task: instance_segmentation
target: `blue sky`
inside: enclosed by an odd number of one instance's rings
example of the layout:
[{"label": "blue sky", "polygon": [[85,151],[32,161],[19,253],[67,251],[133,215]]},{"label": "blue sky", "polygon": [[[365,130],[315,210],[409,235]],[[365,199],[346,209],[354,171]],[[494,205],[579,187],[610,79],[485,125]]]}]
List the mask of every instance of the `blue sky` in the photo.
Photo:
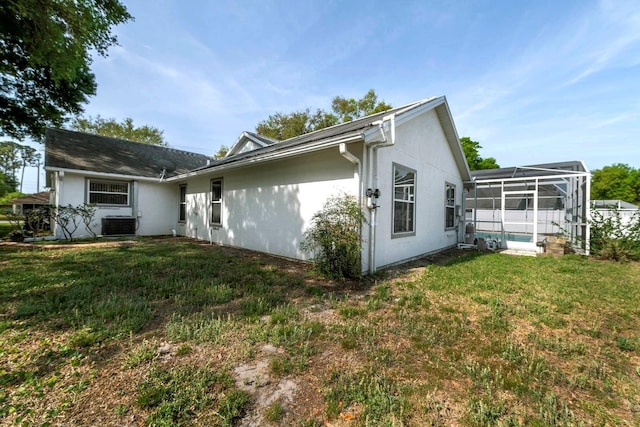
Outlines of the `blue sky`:
[{"label": "blue sky", "polygon": [[[137,125],[148,124],[162,129],[171,147],[213,155],[221,145],[231,146],[243,130],[253,130],[256,124],[275,112],[285,113],[309,107],[329,109],[332,96],[359,97],[374,88],[381,99],[395,106],[433,96],[446,95],[460,136],[469,136],[482,144],[481,156],[496,158],[501,167],[568,160],[583,160],[591,170],[613,163],[627,163],[640,168],[640,2],[636,1],[373,1],[235,1],[123,0],[136,20],[115,28],[120,45],[111,49],[107,58],[95,57],[93,66],[99,89],[86,108],[86,115],[121,118],[132,117]],[[35,191],[35,177],[25,179],[25,190]]]}]

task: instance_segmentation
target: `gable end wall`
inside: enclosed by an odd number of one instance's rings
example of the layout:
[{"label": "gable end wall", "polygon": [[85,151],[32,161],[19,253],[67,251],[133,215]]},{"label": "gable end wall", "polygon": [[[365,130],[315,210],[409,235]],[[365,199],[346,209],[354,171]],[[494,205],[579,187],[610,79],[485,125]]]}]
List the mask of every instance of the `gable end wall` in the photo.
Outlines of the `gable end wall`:
[{"label": "gable end wall", "polygon": [[[453,183],[456,187],[456,205],[462,205],[463,179],[454,159],[453,154],[434,110],[430,110],[396,128],[396,146],[378,149],[378,186],[382,195],[378,201],[376,241],[376,265],[380,267],[453,246],[458,242],[457,229],[445,230],[445,183]],[[417,171],[416,193],[415,236],[392,238],[393,175],[393,162]]]}]

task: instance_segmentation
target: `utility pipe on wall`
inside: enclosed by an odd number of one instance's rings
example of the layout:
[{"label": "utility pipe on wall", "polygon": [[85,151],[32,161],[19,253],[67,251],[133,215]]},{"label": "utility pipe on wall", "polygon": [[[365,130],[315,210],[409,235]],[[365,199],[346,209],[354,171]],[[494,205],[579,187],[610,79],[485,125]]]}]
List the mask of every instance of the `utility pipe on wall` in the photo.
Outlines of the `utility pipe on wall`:
[{"label": "utility pipe on wall", "polygon": [[[368,160],[369,158],[368,178],[369,188],[374,190],[378,188],[378,149],[396,145],[396,128],[395,123],[396,113],[383,117],[382,120],[372,123],[378,126],[382,137],[380,141],[373,141],[365,148],[369,151]],[[376,270],[375,259],[376,235],[376,212],[377,206],[371,197],[368,204],[371,216],[370,221],[369,256],[369,273],[373,274]],[[387,137],[384,127],[386,121],[389,121],[390,134],[390,138]]]},{"label": "utility pipe on wall", "polygon": [[361,181],[362,175],[362,166],[360,161],[357,157],[347,150],[347,146],[346,143],[341,143],[339,146],[339,151],[341,155],[355,165],[357,169],[356,174],[357,172],[357,179],[356,181],[360,183],[359,194],[359,201],[362,202],[363,194],[363,187],[364,183]]},{"label": "utility pipe on wall", "polygon": [[[365,187],[364,181],[362,173],[362,163],[357,157],[347,150],[347,146],[346,143],[341,143],[339,146],[339,151],[342,156],[356,166],[356,172],[357,176],[356,180],[359,184],[358,193],[360,207],[363,204]],[[366,163],[366,156],[364,156],[364,160]],[[366,154],[366,148],[364,151]],[[361,232],[362,235],[362,229]]]}]

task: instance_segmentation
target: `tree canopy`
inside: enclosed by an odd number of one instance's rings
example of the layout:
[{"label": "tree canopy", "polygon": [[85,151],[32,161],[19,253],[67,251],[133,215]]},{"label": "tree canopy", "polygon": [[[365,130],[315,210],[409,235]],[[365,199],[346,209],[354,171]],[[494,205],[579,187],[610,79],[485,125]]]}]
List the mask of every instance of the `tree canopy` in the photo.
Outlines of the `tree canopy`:
[{"label": "tree canopy", "polygon": [[378,96],[372,88],[361,99],[347,98],[337,96],[332,99],[332,112],[318,109],[313,113],[310,108],[290,113],[275,113],[256,125],[256,132],[267,137],[278,140],[283,140],[318,130],[341,123],[348,122],[364,116],[388,110],[392,106],[382,101],[378,101]]},{"label": "tree canopy", "polygon": [[378,101],[377,95],[373,89],[370,89],[361,99],[357,100],[353,98],[348,99],[338,96],[333,98],[332,103],[332,110],[338,117],[338,121],[342,123],[348,122],[358,118],[388,110],[393,107],[383,101]]},{"label": "tree canopy", "polygon": [[[2,179],[5,185],[9,188],[13,188],[12,192],[19,186],[20,191],[22,191],[22,182],[24,178],[24,171],[27,166],[35,166],[39,160],[41,156],[34,148],[26,145],[22,145],[12,141],[0,141],[0,171],[3,175]],[[18,180],[18,171],[21,171],[21,175],[20,180]]]},{"label": "tree canopy", "polygon": [[6,175],[4,172],[0,171],[0,197],[6,196],[5,195],[16,191],[17,185],[14,179]]},{"label": "tree canopy", "polygon": [[616,163],[593,171],[591,185],[591,198],[595,200],[622,200],[634,204],[640,204],[640,168],[635,168],[626,164]]},{"label": "tree canopy", "polygon": [[46,126],[60,127],[68,115],[79,114],[90,96],[96,93],[95,77],[90,68],[92,51],[106,57],[108,48],[117,43],[116,37],[111,34],[112,27],[132,19],[125,6],[117,0],[13,0],[0,2],[0,133],[20,140],[29,135],[36,140],[42,140]]},{"label": "tree canopy", "polygon": [[479,151],[482,147],[479,142],[471,140],[471,137],[462,137],[460,140],[467,162],[471,171],[477,170],[494,169],[501,167],[497,163],[494,157],[483,158],[480,156]]},{"label": "tree canopy", "polygon": [[114,118],[105,119],[98,115],[94,118],[90,117],[84,118],[74,118],[69,126],[72,130],[132,141],[147,144],[167,146],[167,144],[162,131],[154,127],[145,125],[141,126],[135,126],[132,118],[126,118],[120,123]]},{"label": "tree canopy", "polygon": [[213,156],[214,159],[223,159],[227,154],[230,148],[229,147],[225,145],[221,145],[221,146],[219,149]]}]

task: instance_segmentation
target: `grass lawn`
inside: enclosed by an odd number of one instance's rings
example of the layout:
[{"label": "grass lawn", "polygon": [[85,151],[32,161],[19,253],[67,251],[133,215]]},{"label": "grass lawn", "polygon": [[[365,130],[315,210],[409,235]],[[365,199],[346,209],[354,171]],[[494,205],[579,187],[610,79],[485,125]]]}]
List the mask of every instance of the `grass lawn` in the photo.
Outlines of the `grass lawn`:
[{"label": "grass lawn", "polygon": [[249,252],[206,245],[182,239],[144,240],[133,246],[41,250],[0,246],[0,424],[35,425],[178,425],[229,426],[238,424],[303,426],[338,425],[402,426],[640,425],[640,263],[619,264],[568,256],[558,259],[469,254],[454,257],[446,264],[414,265],[360,282],[343,284],[321,280],[303,265]]},{"label": "grass lawn", "polygon": [[16,228],[13,224],[6,222],[0,222],[0,239],[2,239],[6,236],[12,231]]}]

